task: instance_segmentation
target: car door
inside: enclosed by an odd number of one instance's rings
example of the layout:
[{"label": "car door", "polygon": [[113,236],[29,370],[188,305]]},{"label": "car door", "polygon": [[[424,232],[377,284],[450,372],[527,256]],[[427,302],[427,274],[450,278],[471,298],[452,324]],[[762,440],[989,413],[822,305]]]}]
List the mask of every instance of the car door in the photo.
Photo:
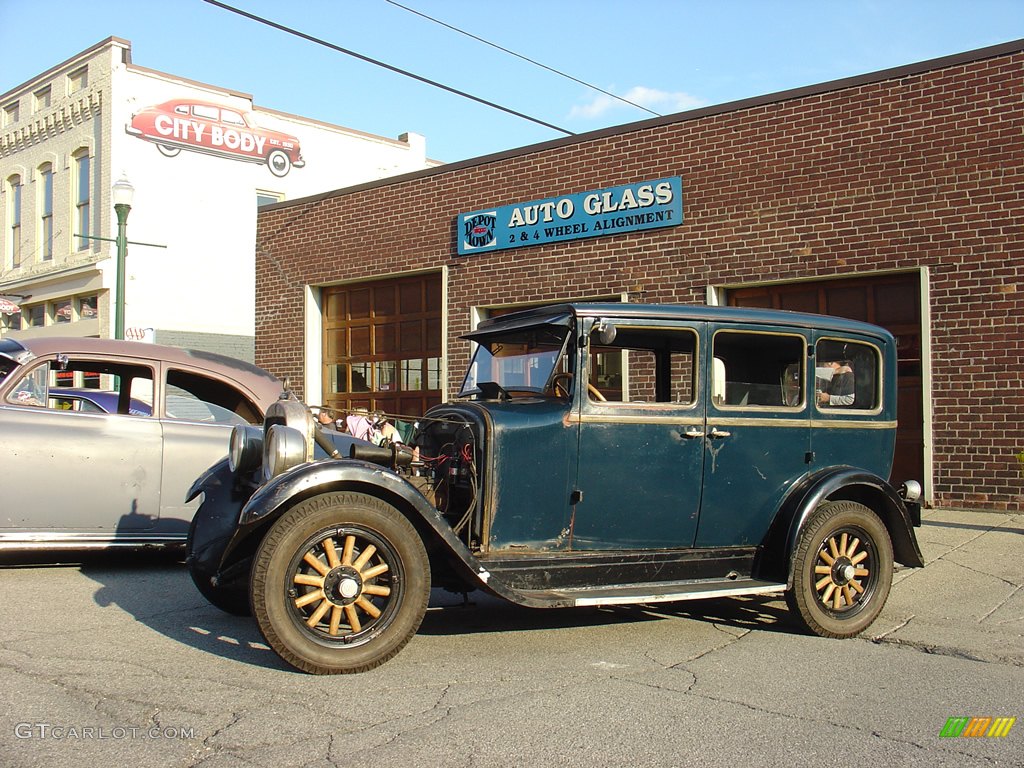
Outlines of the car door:
[{"label": "car door", "polygon": [[185,498],[193,482],[211,466],[227,455],[231,430],[235,424],[258,423],[262,416],[260,409],[245,393],[231,383],[207,374],[166,363],[163,367],[161,421],[163,429],[162,490],[162,519],[159,530],[169,533],[185,533],[201,499],[186,502]]},{"label": "car door", "polygon": [[704,448],[706,388],[702,386],[699,371],[706,324],[699,322],[622,320],[615,323],[615,339],[602,346],[593,334],[586,357],[590,382],[580,390],[578,461],[574,511],[571,528],[573,550],[683,548],[692,546],[697,529],[705,460]]},{"label": "car door", "polygon": [[[161,468],[161,426],[154,417],[126,413],[130,396],[142,396],[153,382],[153,367],[134,361],[56,356],[38,359],[13,373],[0,392],[0,462],[7,482],[0,526],[8,532],[98,531],[105,535],[153,529],[160,515]],[[125,413],[70,411],[50,406],[49,392],[56,391],[57,374],[82,371],[98,374],[106,388],[124,394]]]},{"label": "car door", "polygon": [[707,411],[703,496],[696,545],[700,547],[747,546],[759,544],[791,484],[808,472],[813,458],[810,452],[810,406],[807,392],[808,330],[710,324],[710,359],[706,371],[710,393]]}]

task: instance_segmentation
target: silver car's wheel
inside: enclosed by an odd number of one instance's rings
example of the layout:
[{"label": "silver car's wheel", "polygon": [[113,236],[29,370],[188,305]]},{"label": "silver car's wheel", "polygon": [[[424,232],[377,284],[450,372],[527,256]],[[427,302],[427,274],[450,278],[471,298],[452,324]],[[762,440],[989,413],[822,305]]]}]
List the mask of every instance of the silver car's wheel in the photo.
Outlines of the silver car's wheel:
[{"label": "silver car's wheel", "polygon": [[429,595],[429,566],[423,544],[411,523],[393,507],[374,497],[352,493],[336,493],[313,497],[288,512],[271,528],[256,554],[251,585],[253,611],[265,640],[282,658],[300,670],[320,674],[359,672],[378,666],[398,653],[415,633],[425,613]]}]

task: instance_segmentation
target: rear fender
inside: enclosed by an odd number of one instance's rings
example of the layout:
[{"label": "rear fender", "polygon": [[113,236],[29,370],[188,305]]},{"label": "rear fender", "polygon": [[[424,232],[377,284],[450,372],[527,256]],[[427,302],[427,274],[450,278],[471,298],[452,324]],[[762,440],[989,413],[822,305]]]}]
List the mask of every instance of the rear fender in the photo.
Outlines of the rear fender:
[{"label": "rear fender", "polygon": [[820,505],[826,501],[849,500],[858,502],[875,512],[886,526],[892,542],[895,561],[909,567],[924,567],[924,562],[913,528],[912,514],[893,487],[877,475],[851,467],[840,467],[807,477],[792,490],[766,537],[757,570],[763,578],[785,579],[788,585],[792,586],[792,558],[801,530]]}]

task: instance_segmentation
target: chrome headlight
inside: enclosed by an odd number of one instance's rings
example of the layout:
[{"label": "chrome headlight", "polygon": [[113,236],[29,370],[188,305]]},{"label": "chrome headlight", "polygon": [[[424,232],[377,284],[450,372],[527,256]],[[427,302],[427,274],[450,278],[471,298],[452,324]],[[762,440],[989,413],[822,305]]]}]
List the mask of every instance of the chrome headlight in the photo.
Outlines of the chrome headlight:
[{"label": "chrome headlight", "polygon": [[919,482],[912,480],[904,481],[899,490],[900,495],[906,502],[916,502],[922,496],[922,488]]},{"label": "chrome headlight", "polygon": [[263,446],[263,427],[248,425],[236,425],[232,431],[229,444],[229,466],[232,472],[237,473],[249,472],[257,468],[262,460]]},{"label": "chrome headlight", "polygon": [[289,469],[307,460],[307,440],[302,431],[280,424],[276,424],[269,427],[265,438],[263,454],[263,480],[267,481]]}]

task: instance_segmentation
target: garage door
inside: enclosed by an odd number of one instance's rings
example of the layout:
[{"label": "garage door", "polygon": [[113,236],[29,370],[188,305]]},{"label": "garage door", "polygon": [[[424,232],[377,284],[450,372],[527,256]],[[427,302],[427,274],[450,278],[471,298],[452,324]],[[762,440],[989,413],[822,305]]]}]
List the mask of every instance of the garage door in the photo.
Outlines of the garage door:
[{"label": "garage door", "polygon": [[442,305],[441,274],[435,274],[330,287],[323,291],[323,404],[344,411],[362,409],[415,416],[421,415],[430,407],[441,402],[442,329]]},{"label": "garage door", "polygon": [[752,287],[730,290],[727,303],[734,306],[773,308],[833,315],[873,323],[887,329],[896,337],[898,354],[898,427],[892,479],[897,484],[909,478],[924,483],[923,405],[920,294],[919,274],[915,272],[874,277]]}]

